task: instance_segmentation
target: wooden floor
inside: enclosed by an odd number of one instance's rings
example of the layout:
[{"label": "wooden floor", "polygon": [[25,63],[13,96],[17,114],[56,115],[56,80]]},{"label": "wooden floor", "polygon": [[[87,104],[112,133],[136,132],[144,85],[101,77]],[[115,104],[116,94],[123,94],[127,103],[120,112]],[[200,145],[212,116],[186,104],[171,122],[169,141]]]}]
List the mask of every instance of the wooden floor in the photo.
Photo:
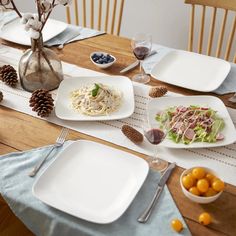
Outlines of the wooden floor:
[{"label": "wooden floor", "polygon": [[[200,236],[229,235],[236,236],[236,187],[228,184],[224,192],[220,198],[213,203],[205,205],[196,204],[187,199],[182,192],[179,183],[179,178],[183,169],[178,167],[171,176],[168,182],[168,186],[174,200],[190,229],[193,235]],[[37,147],[54,143],[55,140],[60,132],[61,127],[10,109],[0,106],[0,155],[19,150],[26,150]],[[105,72],[112,74],[117,74],[123,68],[135,60],[131,52],[130,43],[128,39],[107,35],[97,37],[68,45],[61,51],[56,51],[62,60],[87,68],[100,71],[88,59],[91,52],[96,51],[104,51],[112,53],[117,59],[116,64]],[[0,236],[27,236],[32,234],[13,214],[3,199],[0,197]],[[133,153],[145,159],[145,155],[140,154],[122,147],[71,130],[68,138],[73,140],[80,139],[88,139]],[[213,217],[213,223],[207,227],[203,226],[198,223],[198,215],[204,211],[210,212]],[[190,95],[199,93],[182,89],[168,85],[169,90]],[[227,99],[230,95],[220,97],[228,105]],[[137,69],[127,74],[130,77],[138,71]],[[152,80],[151,84],[164,84],[159,82]],[[16,47],[19,46],[11,44]]]}]

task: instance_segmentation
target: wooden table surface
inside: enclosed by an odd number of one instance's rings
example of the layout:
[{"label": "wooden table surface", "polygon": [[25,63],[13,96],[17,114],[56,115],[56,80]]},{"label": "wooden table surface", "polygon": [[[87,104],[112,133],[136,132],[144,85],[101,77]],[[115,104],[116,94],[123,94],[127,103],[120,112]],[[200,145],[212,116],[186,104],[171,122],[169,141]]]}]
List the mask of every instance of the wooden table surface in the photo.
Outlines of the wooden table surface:
[{"label": "wooden table surface", "polygon": [[[236,235],[236,187],[227,184],[226,188],[220,198],[211,204],[203,205],[191,202],[183,194],[180,187],[179,180],[180,174],[184,169],[177,167],[168,181],[168,186],[174,200],[185,220],[189,228],[193,235],[206,235],[210,236],[217,235]],[[62,60],[86,68],[103,72],[113,75],[118,75],[120,70],[131,63],[135,60],[130,47],[130,40],[125,38],[109,35],[100,36],[73,43],[68,45],[62,50],[54,49]],[[0,155],[16,151],[26,150],[54,143],[61,129],[61,127],[43,120],[38,119],[2,106],[0,106]],[[0,236],[11,236],[20,235],[24,236],[33,235],[13,214],[0,195]],[[94,51],[104,51],[109,52],[117,58],[117,62],[110,68],[105,71],[99,69],[93,65],[89,59],[89,54]],[[77,132],[71,130],[67,139],[77,140],[75,139],[86,139],[91,140],[133,153],[143,158],[146,156],[108,142]],[[213,223],[206,227],[199,224],[198,219],[199,214],[206,211],[213,216]],[[201,94],[201,93],[180,88],[173,86],[167,85],[168,90],[188,95]],[[220,96],[227,106],[235,107],[226,101],[230,95],[226,96]],[[126,74],[130,78],[139,71],[137,67],[136,69]],[[156,85],[165,84],[152,79],[150,85]],[[24,49],[18,45],[9,43],[2,41],[3,44],[7,44],[14,47]]]}]

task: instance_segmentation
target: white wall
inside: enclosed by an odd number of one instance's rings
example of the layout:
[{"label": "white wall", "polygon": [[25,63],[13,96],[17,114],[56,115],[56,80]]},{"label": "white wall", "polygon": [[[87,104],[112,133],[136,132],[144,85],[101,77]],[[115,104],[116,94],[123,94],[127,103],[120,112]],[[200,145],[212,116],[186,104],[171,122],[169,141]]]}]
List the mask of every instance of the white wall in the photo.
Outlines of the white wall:
[{"label": "white wall", "polygon": [[[130,38],[137,32],[147,32],[152,34],[154,42],[174,48],[187,49],[188,33],[189,26],[190,6],[185,4],[184,5],[184,0],[125,0],[125,4],[121,32],[121,36],[125,36]],[[34,0],[15,0],[16,4],[20,5],[21,11],[32,11],[34,8]],[[65,20],[65,11],[64,7],[57,7],[54,11],[52,15],[53,18],[61,20]],[[209,21],[211,16],[211,11],[207,10],[206,21]],[[206,28],[206,35],[204,39],[206,41],[208,37],[208,32],[209,28]],[[200,9],[196,8],[196,14],[200,16]],[[232,27],[229,23],[226,28],[227,32]],[[222,11],[218,20],[218,24],[222,18]],[[219,26],[215,29],[218,36],[219,32]],[[233,19],[233,14],[229,13],[229,18]],[[234,42],[234,47],[236,47],[236,42],[235,44],[236,36]],[[217,36],[213,41],[217,42]]]}]

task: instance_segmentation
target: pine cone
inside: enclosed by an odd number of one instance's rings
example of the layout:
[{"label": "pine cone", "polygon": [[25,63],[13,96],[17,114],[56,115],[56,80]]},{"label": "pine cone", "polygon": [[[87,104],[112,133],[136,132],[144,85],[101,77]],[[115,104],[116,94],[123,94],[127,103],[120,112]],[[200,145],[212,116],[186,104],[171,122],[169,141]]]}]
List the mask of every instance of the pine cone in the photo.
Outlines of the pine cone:
[{"label": "pine cone", "polygon": [[3,99],[3,94],[0,90],[0,103]]},{"label": "pine cone", "polygon": [[153,98],[161,97],[165,95],[168,91],[166,87],[164,86],[154,86],[156,87],[151,87],[149,91],[149,96]]},{"label": "pine cone", "polygon": [[41,117],[45,117],[49,116],[49,115],[53,109],[54,106],[53,101],[54,101],[51,95],[48,90],[42,89],[38,89],[33,92],[29,101],[30,105],[30,107],[33,107],[32,110],[38,113],[36,114]]},{"label": "pine cone", "polygon": [[16,70],[10,65],[5,65],[1,67],[0,68],[0,79],[8,85],[12,87],[15,87],[18,81],[18,78]]},{"label": "pine cone", "polygon": [[128,125],[124,125],[123,124],[122,129],[123,134],[133,142],[136,143],[141,143],[143,140],[143,135],[138,131],[132,127]]}]

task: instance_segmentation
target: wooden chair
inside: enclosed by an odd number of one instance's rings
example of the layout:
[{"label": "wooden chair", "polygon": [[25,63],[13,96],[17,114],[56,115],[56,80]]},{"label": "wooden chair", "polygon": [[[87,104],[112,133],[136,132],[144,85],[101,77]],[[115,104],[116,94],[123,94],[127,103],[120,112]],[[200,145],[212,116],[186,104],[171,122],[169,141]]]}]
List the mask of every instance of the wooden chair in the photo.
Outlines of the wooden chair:
[{"label": "wooden chair", "polygon": [[[193,51],[194,32],[195,14],[195,5],[201,5],[202,9],[201,14],[201,24],[199,33],[198,44],[198,53],[202,53],[203,49],[203,44],[205,25],[206,7],[212,7],[212,13],[210,26],[208,39],[207,50],[206,55],[212,55],[212,49],[213,39],[215,35],[215,29],[217,14],[217,9],[223,9],[224,13],[221,25],[215,56],[217,57],[221,57],[222,47],[225,36],[225,30],[229,11],[233,11],[235,15],[232,23],[232,27],[229,34],[227,38],[226,50],[224,56],[224,60],[229,60],[230,56],[232,52],[232,46],[235,45],[235,37],[234,39],[236,28],[236,0],[185,0],[185,3],[192,5],[191,12],[190,23],[190,27],[188,47],[188,51]],[[234,52],[233,61],[236,64],[236,52]]]},{"label": "wooden chair", "polygon": [[[67,22],[71,24],[71,19],[72,19],[71,15],[70,8],[73,8],[74,12],[74,19],[76,25],[80,25],[84,27],[89,27],[94,29],[103,30],[108,33],[119,35],[120,33],[121,24],[124,5],[124,0],[78,0],[73,0],[73,5],[66,8]],[[90,20],[87,19],[87,15],[90,15]]]}]

